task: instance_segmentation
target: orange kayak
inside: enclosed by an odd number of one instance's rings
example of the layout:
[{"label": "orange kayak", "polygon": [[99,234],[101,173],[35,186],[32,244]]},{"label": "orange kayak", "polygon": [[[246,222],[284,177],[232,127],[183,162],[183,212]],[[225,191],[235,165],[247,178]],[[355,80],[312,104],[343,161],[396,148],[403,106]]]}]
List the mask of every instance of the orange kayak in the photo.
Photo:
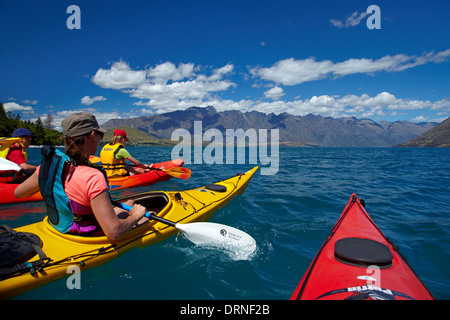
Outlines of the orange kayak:
[{"label": "orange kayak", "polygon": [[[155,170],[151,170],[144,174],[129,176],[109,178],[109,182],[111,190],[118,190],[120,189],[136,187],[152,185],[159,182],[166,181],[172,178],[172,176],[163,171]],[[29,197],[19,199],[14,196],[14,191],[18,184],[8,183],[0,183],[0,204],[8,204],[25,202],[42,201],[42,197],[40,193],[37,193]],[[182,159],[178,159],[174,160],[153,164],[153,168],[160,169],[168,169],[182,166],[184,163]]]}]

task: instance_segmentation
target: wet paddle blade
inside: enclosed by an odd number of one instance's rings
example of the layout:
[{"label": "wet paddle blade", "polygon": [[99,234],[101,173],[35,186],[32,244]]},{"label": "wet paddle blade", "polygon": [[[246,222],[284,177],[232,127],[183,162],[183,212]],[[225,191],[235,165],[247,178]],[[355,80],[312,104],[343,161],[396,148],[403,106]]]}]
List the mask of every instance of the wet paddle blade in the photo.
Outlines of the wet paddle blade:
[{"label": "wet paddle blade", "polygon": [[89,161],[92,163],[100,163],[101,161],[100,157],[95,156],[91,155],[89,157]]},{"label": "wet paddle blade", "polygon": [[161,169],[161,170],[174,177],[181,179],[189,179],[191,175],[191,170],[187,168],[181,167],[175,167],[173,168],[165,169]]},{"label": "wet paddle blade", "polygon": [[221,224],[206,222],[193,222],[195,223],[183,224],[176,224],[176,228],[182,231],[185,236],[192,242],[198,245],[204,245],[216,247],[234,251],[244,251],[249,255],[253,253],[256,249],[256,241],[251,236],[244,232],[235,228]]},{"label": "wet paddle blade", "polygon": [[[151,212],[147,212],[145,216],[150,219],[152,219],[171,226],[183,232],[187,239],[195,244],[209,246],[235,252],[236,256],[248,258],[256,249],[256,241],[251,236],[244,232],[235,228],[226,225],[208,222],[196,222],[184,224],[178,223],[156,216]],[[123,203],[112,201],[113,204],[129,211],[132,207]]]}]

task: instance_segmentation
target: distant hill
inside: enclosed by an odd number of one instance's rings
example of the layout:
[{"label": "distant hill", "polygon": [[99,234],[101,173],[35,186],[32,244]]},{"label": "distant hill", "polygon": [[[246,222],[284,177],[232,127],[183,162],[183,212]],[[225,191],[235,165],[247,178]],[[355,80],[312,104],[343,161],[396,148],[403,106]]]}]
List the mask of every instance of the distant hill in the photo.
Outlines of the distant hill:
[{"label": "distant hill", "polygon": [[122,126],[115,127],[107,130],[101,143],[103,145],[108,143],[112,140],[114,130],[119,129],[126,131],[129,142],[127,142],[127,145],[141,145],[164,146],[171,146],[177,144],[169,139],[158,139],[142,131],[140,131],[132,127],[126,126],[120,125]]},{"label": "distant hill", "polygon": [[422,134],[418,137],[408,142],[398,145],[398,147],[450,147],[450,118],[448,118],[442,122],[438,125],[429,130]]},{"label": "distant hill", "polygon": [[278,115],[261,113],[257,111],[243,112],[235,110],[218,112],[211,105],[205,108],[193,107],[187,109],[167,113],[129,119],[114,119],[101,126],[113,130],[124,126],[136,129],[156,139],[170,140],[173,130],[180,128],[184,128],[192,134],[194,121],[202,121],[203,130],[214,128],[225,134],[226,129],[279,129],[280,145],[303,146],[348,147],[387,147],[394,146],[417,137],[434,126],[438,123],[413,123],[405,121],[388,122],[384,121],[376,122],[369,119],[359,119],[352,117],[341,118],[337,119],[313,115],[301,116],[296,116],[286,113],[282,113]]}]

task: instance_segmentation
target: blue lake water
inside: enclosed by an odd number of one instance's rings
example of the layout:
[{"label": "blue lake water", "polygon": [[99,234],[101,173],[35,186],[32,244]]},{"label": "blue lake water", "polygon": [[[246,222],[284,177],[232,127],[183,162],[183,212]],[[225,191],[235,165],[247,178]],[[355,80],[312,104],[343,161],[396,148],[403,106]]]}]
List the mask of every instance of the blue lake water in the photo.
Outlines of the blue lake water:
[{"label": "blue lake water", "polygon": [[[211,221],[228,225],[241,229],[255,238],[258,248],[254,255],[241,261],[224,251],[197,247],[182,237],[173,237],[156,245],[130,251],[107,264],[81,272],[81,290],[68,290],[65,279],[61,279],[20,296],[15,299],[207,299],[241,300],[250,299],[284,300],[289,298],[317,251],[336,222],[353,192],[365,200],[368,213],[383,232],[399,246],[402,253],[436,299],[450,299],[450,172],[450,148],[288,148],[281,147],[279,151],[280,166],[277,175],[261,175],[259,169],[243,195],[236,197],[229,205],[215,213]],[[153,186],[112,192],[114,197],[150,190],[183,190],[224,179],[254,167],[248,164],[186,164],[193,171],[190,180],[173,179]],[[42,202],[0,206],[0,223],[15,227],[41,220],[46,215]],[[136,158],[148,163],[168,160],[172,149],[159,147],[129,147],[129,151]],[[39,163],[39,149],[29,149],[30,162]]]}]

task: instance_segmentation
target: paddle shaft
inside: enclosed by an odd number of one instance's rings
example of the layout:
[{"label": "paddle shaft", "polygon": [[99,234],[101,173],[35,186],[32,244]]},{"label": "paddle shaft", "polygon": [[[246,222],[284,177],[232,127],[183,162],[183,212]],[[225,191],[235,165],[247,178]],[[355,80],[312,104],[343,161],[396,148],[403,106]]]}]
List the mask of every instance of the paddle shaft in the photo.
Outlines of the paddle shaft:
[{"label": "paddle shaft", "polygon": [[[170,174],[171,170],[174,169],[183,169],[188,170],[190,169],[179,167],[177,167],[165,169],[154,167],[146,166],[146,169],[160,171],[165,172]],[[141,168],[137,165],[133,164],[134,165],[126,164],[125,165],[125,166],[136,167]]]},{"label": "paddle shaft", "polygon": [[176,223],[173,222],[157,216],[155,214],[148,212],[146,212],[145,217],[149,218],[168,225],[172,227],[177,228]]},{"label": "paddle shaft", "polygon": [[[113,164],[109,165],[113,168],[122,168],[126,166],[136,167],[140,167],[138,165],[134,164],[118,164],[112,165]],[[91,162],[98,163],[96,162],[101,162],[101,158],[96,156],[91,155],[89,158]],[[159,168],[153,167],[151,167],[147,165],[146,168],[149,169],[160,171],[164,171],[164,170]],[[102,164],[103,166],[103,163]]]}]

